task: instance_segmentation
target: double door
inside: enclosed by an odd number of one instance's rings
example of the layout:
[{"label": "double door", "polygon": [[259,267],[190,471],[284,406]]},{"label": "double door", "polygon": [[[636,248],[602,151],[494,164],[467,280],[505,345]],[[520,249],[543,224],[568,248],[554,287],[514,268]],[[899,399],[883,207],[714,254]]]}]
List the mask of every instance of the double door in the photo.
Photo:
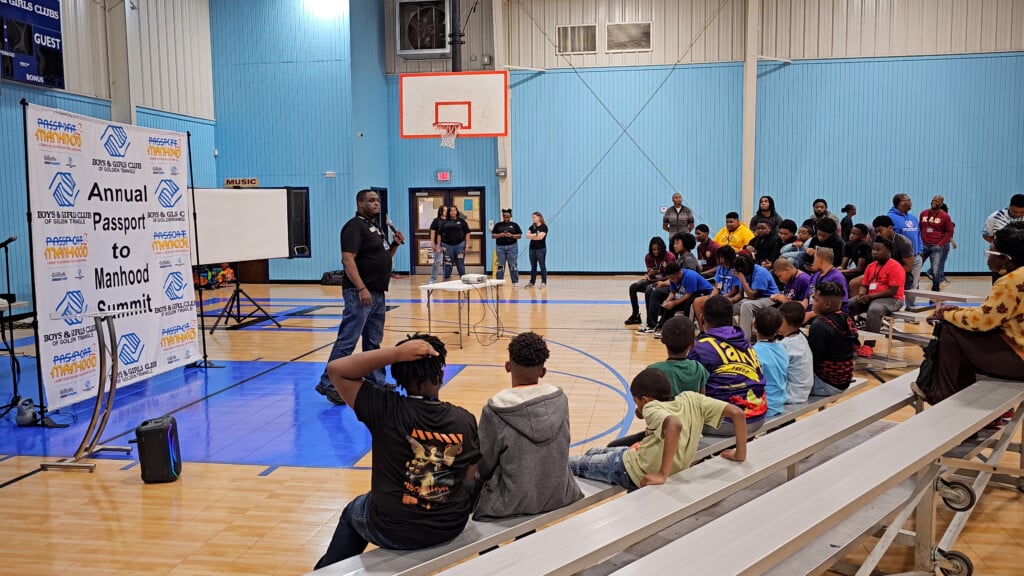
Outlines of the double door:
[{"label": "double door", "polygon": [[441,206],[456,206],[469,227],[470,233],[465,252],[465,265],[467,272],[478,273],[485,273],[485,233],[490,234],[484,229],[485,223],[484,188],[410,188],[411,213],[413,217],[413,244],[411,270],[413,274],[430,274],[433,264],[433,253],[430,240],[430,226]]}]

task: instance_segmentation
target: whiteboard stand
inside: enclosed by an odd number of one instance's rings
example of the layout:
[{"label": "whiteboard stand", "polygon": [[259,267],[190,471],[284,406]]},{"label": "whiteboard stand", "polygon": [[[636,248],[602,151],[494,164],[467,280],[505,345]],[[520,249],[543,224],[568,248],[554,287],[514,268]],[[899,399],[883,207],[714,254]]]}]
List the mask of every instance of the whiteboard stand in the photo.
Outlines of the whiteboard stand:
[{"label": "whiteboard stand", "polygon": [[[236,277],[234,284],[234,289],[231,296],[220,313],[213,326],[210,330],[210,335],[214,332],[223,319],[226,327],[232,318],[237,324],[236,328],[249,319],[256,316],[257,312],[261,313],[264,318],[270,320],[279,328],[281,328],[280,323],[261,306],[250,297],[241,287],[240,283]],[[243,317],[241,307],[241,298],[244,297],[255,308]]]},{"label": "whiteboard stand", "polygon": [[[140,308],[113,312],[95,312],[63,316],[51,313],[51,319],[92,318],[95,324],[99,356],[99,374],[95,406],[88,426],[79,447],[71,458],[65,458],[55,462],[42,462],[39,467],[43,470],[86,470],[94,473],[95,464],[81,461],[103,451],[112,451],[130,454],[132,448],[125,446],[114,446],[98,445],[98,441],[103,433],[112,410],[118,378],[117,334],[114,325],[114,320],[117,315],[142,313],[148,310]],[[107,366],[108,356],[110,361],[109,390],[107,390]],[[105,341],[104,326],[109,337],[110,348],[109,352]]]}]

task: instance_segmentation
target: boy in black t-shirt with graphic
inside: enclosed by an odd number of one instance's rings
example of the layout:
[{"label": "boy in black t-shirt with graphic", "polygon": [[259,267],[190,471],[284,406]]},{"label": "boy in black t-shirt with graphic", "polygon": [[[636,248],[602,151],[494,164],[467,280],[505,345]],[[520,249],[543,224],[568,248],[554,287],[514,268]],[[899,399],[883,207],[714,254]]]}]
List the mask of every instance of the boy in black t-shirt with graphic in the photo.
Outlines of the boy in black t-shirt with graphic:
[{"label": "boy in black t-shirt with graphic", "polygon": [[[320,568],[362,553],[369,541],[383,548],[413,550],[445,543],[461,533],[472,511],[473,500],[470,485],[480,457],[476,419],[466,410],[438,399],[446,356],[445,346],[437,337],[417,333],[395,347],[355,354],[332,361],[328,366],[328,375],[341,396],[371,432],[373,460],[370,492],[357,497],[346,506],[327,551],[315,567]],[[386,391],[362,380],[368,373],[389,365],[396,382],[408,392],[408,397]]]}]

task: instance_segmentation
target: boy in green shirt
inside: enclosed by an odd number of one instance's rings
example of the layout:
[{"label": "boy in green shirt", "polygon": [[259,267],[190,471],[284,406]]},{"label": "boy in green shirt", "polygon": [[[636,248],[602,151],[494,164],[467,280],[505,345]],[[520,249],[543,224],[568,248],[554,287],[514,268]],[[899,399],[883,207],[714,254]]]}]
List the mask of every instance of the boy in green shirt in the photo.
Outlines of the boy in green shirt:
[{"label": "boy in green shirt", "polygon": [[746,428],[742,410],[733,405],[692,392],[684,392],[673,399],[669,378],[659,369],[647,368],[634,378],[630,387],[636,409],[636,416],[645,420],[647,431],[643,440],[634,447],[592,448],[582,456],[570,457],[569,467],[575,475],[619,485],[631,491],[643,486],[663,484],[669,476],[689,466],[697,449],[704,424],[719,428],[725,416],[731,418],[735,424],[736,447],[722,452],[724,458],[740,462],[746,459]]}]

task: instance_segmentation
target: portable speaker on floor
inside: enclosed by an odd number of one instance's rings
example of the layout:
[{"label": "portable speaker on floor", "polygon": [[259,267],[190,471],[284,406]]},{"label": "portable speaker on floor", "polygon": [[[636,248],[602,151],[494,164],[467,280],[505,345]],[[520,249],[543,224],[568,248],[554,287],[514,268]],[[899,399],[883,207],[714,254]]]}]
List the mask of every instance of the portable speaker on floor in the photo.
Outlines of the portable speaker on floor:
[{"label": "portable speaker on floor", "polygon": [[181,473],[182,465],[178,440],[178,431],[176,421],[171,415],[160,418],[144,421],[135,429],[136,439],[132,442],[137,443],[140,463],[142,480],[146,483],[163,483],[176,481]]}]

